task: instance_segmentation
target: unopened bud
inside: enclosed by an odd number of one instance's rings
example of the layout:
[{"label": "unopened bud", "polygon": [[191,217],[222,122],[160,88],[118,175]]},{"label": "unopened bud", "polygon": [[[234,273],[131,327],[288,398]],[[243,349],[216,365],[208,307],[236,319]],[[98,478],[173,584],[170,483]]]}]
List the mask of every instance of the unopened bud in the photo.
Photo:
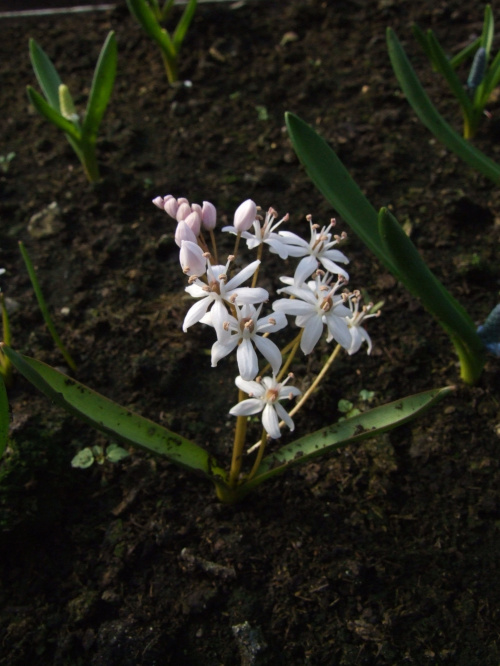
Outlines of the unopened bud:
[{"label": "unopened bud", "polygon": [[164,209],[167,214],[175,220],[178,208],[178,203],[176,199],[171,195],[167,195],[164,199]]},{"label": "unopened bud", "polygon": [[257,206],[250,198],[238,206],[234,216],[234,226],[237,232],[241,233],[242,232],[247,231],[252,227],[257,215]]},{"label": "unopened bud", "polygon": [[177,226],[174,238],[177,245],[181,247],[183,241],[190,241],[196,244],[196,237],[194,233],[188,225],[184,221],[180,221]]},{"label": "unopened bud", "polygon": [[164,210],[165,202],[163,197],[159,196],[156,196],[151,202],[161,210]]},{"label": "unopened bud", "polygon": [[182,241],[179,257],[183,272],[190,276],[202,276],[206,271],[206,267],[207,261],[201,248],[197,244],[190,241],[186,241]]},{"label": "unopened bud", "polygon": [[214,229],[216,225],[216,219],[217,215],[215,206],[211,203],[204,200],[202,208],[202,225],[205,230],[209,231]]},{"label": "unopened bud", "polygon": [[60,84],[58,89],[59,99],[59,103],[61,114],[65,118],[74,123],[78,123],[79,117],[76,111],[73,100],[68,88],[65,84]]},{"label": "unopened bud", "polygon": [[188,216],[192,212],[189,203],[183,202],[179,204],[179,205],[176,216],[177,221],[185,220]]},{"label": "unopened bud", "polygon": [[200,234],[201,224],[201,218],[198,213],[194,211],[189,214],[184,220],[184,221],[192,230],[196,237]]}]

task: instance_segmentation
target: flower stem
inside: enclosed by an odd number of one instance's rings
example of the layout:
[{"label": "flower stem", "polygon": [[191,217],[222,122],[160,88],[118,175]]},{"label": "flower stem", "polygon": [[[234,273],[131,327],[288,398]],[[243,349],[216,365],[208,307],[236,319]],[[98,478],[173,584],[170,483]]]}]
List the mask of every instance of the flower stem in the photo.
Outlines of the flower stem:
[{"label": "flower stem", "polygon": [[298,349],[303,332],[304,329],[301,329],[299,333],[296,337],[294,341],[288,345],[287,344],[287,348],[291,348],[290,354],[289,354],[287,359],[280,371],[277,377],[277,382],[287,373],[288,369],[292,362]]},{"label": "flower stem", "polygon": [[341,344],[338,344],[324,365],[322,369],[318,374],[314,381],[306,392],[302,396],[299,402],[295,406],[289,413],[291,417],[300,409],[310,396],[315,390],[324,377],[334,361],[338,354],[341,348]]},{"label": "flower stem", "polygon": [[[248,416],[238,416],[236,422],[235,433],[232,456],[231,466],[229,474],[229,486],[233,488],[237,485],[238,480],[242,464],[242,459],[245,440]],[[239,388],[238,402],[241,402],[245,397],[245,393]]]},{"label": "flower stem", "polygon": [[250,481],[255,475],[260,465],[265,450],[267,439],[267,432],[263,429],[260,443],[257,455],[252,468],[248,476],[246,477],[245,482]]},{"label": "flower stem", "polygon": [[[260,264],[259,264],[253,276],[251,287],[254,288],[256,287]],[[257,260],[261,261],[263,252],[263,244],[260,244],[258,247]]]}]

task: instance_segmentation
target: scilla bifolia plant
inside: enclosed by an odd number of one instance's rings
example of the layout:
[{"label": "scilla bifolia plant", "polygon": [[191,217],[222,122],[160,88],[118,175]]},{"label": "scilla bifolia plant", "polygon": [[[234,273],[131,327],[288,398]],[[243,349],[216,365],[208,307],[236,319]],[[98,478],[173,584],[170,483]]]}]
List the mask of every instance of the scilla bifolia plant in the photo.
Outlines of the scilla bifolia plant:
[{"label": "scilla bifolia plant", "polygon": [[[434,69],[443,75],[451,91],[458,101],[461,108],[464,123],[463,128],[464,138],[469,139],[474,136],[485,113],[485,108],[493,91],[500,81],[500,51],[491,62],[491,52],[494,36],[494,23],[491,6],[486,4],[482,34],[478,38],[451,58],[448,57],[432,30],[422,31],[417,25],[413,25],[413,32],[415,37],[432,63]],[[457,67],[468,60],[471,61],[470,71],[465,86],[456,73]]]},{"label": "scilla bifolia plant", "polygon": [[485,361],[486,346],[477,332],[474,323],[465,310],[452,296],[426,265],[417,250],[396,219],[385,207],[377,213],[359,188],[335,153],[311,127],[292,113],[286,113],[286,123],[293,146],[300,160],[304,165],[310,178],[334,208],[395,277],[403,283],[412,294],[416,296],[444,329],[450,338],[459,357],[462,379],[469,384],[475,383],[481,374]]},{"label": "scilla bifolia plant", "polygon": [[[388,52],[395,75],[409,103],[422,123],[450,150],[456,154],[470,166],[484,175],[496,184],[500,183],[500,165],[488,157],[484,153],[473,146],[450,126],[432,103],[421,84],[402,46],[393,30],[388,27],[387,32]],[[492,84],[497,85],[500,74],[500,59],[498,53],[485,78],[476,90],[475,95],[490,95],[492,90]],[[478,109],[474,111],[467,90],[459,83],[455,86],[460,92],[461,97],[467,105],[467,112],[471,117],[464,121],[470,128],[474,127],[473,122],[478,122],[481,115]],[[472,129],[468,129],[465,133],[466,137],[472,136]]]},{"label": "scilla bifolia plant", "polygon": [[[210,202],[204,202],[202,206],[169,196],[154,199],[154,204],[176,220],[175,239],[179,248],[180,265],[187,278],[186,291],[194,301],[187,311],[183,324],[184,332],[201,323],[212,330],[211,366],[215,367],[226,357],[235,355],[237,397],[228,404],[227,412],[236,418],[230,468],[226,471],[210,453],[193,442],[130,411],[42,363],[4,347],[4,352],[23,375],[55,402],[116,440],[141,447],[166,456],[172,462],[205,476],[214,483],[218,497],[225,502],[237,501],[262,482],[324,453],[381,433],[413,418],[448,393],[449,388],[432,390],[405,398],[322,428],[279,448],[274,442],[281,437],[283,428],[294,431],[293,416],[314,392],[342,349],[353,355],[365,343],[369,353],[373,344],[363,325],[380,310],[371,304],[362,306],[359,292],[348,288],[347,258],[338,248],[346,234],[334,235],[334,221],[323,227],[309,219],[307,239],[279,227],[288,220],[288,214],[279,221],[272,207],[262,218],[254,201],[246,200],[236,210],[233,224],[222,231],[236,235],[233,252],[223,260],[215,242],[216,210]],[[311,354],[326,333],[326,343],[335,344],[328,359],[304,394],[290,369],[298,356]],[[299,259],[293,275],[281,277],[281,286],[271,303],[269,291],[258,284],[260,278],[269,279],[278,259]],[[249,263],[243,262],[239,252],[241,239],[258,255]],[[256,443],[252,416],[259,419],[261,433]],[[290,327],[287,317],[295,318],[295,326],[286,337]],[[291,401],[298,399],[290,410]]]},{"label": "scilla bifolia plant", "polygon": [[28,96],[35,109],[48,120],[64,132],[79,159],[90,182],[98,181],[100,176],[96,153],[96,143],[99,127],[110,98],[115,80],[117,61],[117,46],[114,33],[110,31],[101,50],[94,74],[87,106],[82,120],[77,112],[69,89],[61,80],[51,60],[39,45],[32,38],[29,43],[30,56],[33,68],[45,98],[30,86],[27,87]]},{"label": "scilla bifolia plant", "polygon": [[178,70],[179,52],[197,7],[197,0],[188,0],[182,15],[172,35],[160,24],[165,22],[173,7],[175,0],[165,0],[162,6],[158,0],[126,0],[131,13],[149,36],[160,48],[169,84],[178,82]]}]

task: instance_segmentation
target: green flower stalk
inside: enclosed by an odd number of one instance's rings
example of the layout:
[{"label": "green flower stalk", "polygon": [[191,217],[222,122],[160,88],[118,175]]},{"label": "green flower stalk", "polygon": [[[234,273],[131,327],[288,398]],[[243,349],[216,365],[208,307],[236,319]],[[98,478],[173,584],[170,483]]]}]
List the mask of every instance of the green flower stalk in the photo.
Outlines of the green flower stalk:
[{"label": "green flower stalk", "polygon": [[160,48],[169,84],[177,82],[179,77],[178,75],[179,53],[194,15],[197,5],[197,0],[188,0],[183,13],[172,35],[160,24],[167,19],[176,0],[165,0],[163,6],[156,0],[126,0],[131,13],[148,35]]},{"label": "green flower stalk", "polygon": [[90,93],[86,109],[82,121],[77,112],[69,89],[61,80],[51,60],[39,45],[32,38],[29,43],[31,62],[44,96],[40,94],[30,86],[27,87],[28,96],[35,109],[50,122],[63,131],[83,166],[87,179],[91,182],[99,181],[100,175],[96,153],[96,144],[99,128],[110,98],[115,80],[117,61],[117,46],[114,32],[110,32],[107,37],[103,46],[95,69]]}]

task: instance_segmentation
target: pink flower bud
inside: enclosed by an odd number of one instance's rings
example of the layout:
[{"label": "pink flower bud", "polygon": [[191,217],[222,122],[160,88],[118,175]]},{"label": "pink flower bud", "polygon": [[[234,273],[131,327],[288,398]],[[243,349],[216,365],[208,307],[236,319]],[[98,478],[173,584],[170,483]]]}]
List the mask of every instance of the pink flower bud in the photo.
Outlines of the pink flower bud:
[{"label": "pink flower bud", "polygon": [[202,209],[200,205],[195,203],[194,203],[192,204],[191,205],[191,209],[193,212],[197,212],[199,215],[201,221],[202,215]]},{"label": "pink flower bud", "polygon": [[153,204],[159,208],[159,209],[164,210],[164,198],[160,196],[156,196],[152,201]]},{"label": "pink flower bud", "polygon": [[177,221],[185,220],[191,212],[191,208],[189,204],[185,202],[183,202],[179,204],[179,205],[176,216]]},{"label": "pink flower bud", "polygon": [[200,234],[201,224],[201,218],[197,212],[192,212],[183,220],[192,230],[197,237]]},{"label": "pink flower bud", "polygon": [[194,275],[199,276],[203,275],[207,270],[206,266],[207,262],[202,250],[197,244],[190,241],[182,240],[179,257],[181,266],[184,273],[190,276]]},{"label": "pink flower bud", "polygon": [[182,241],[190,241],[196,244],[196,237],[194,233],[188,225],[184,221],[180,221],[177,226],[174,237],[177,245],[181,248]]},{"label": "pink flower bud", "polygon": [[174,219],[176,219],[177,209],[178,211],[178,205],[177,201],[173,196],[169,195],[168,197],[165,197],[164,202],[165,200],[164,207],[165,211],[168,215]]},{"label": "pink flower bud", "polygon": [[203,228],[209,231],[214,229],[216,225],[216,209],[214,205],[208,201],[204,201],[202,209],[202,224]]},{"label": "pink flower bud", "polygon": [[178,204],[181,205],[183,203],[185,203],[189,205],[189,202],[187,198],[182,197],[177,199]]},{"label": "pink flower bud", "polygon": [[257,214],[257,206],[250,198],[238,206],[234,216],[234,226],[237,232],[241,233],[250,229],[255,221]]}]

